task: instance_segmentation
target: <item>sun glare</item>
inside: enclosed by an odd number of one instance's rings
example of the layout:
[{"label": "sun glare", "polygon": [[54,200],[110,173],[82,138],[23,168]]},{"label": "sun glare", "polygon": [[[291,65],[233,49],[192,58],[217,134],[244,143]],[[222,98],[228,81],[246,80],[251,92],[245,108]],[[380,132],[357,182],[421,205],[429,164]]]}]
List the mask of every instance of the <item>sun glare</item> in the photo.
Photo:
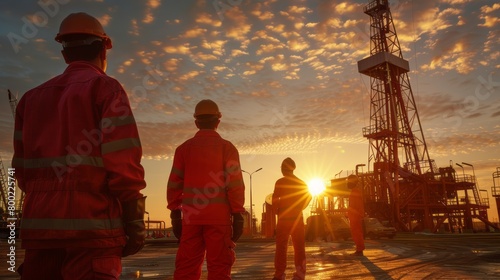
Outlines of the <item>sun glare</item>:
[{"label": "sun glare", "polygon": [[313,179],[308,182],[308,184],[309,192],[314,196],[318,195],[324,191],[326,189],[325,184],[322,179],[316,178]]}]

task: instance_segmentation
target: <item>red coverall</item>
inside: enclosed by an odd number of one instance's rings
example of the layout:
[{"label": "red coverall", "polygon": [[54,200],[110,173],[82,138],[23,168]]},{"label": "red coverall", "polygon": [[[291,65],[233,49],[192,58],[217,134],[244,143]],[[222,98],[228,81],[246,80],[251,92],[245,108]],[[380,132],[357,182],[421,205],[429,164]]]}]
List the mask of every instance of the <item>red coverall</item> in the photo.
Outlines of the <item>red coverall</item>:
[{"label": "red coverall", "polygon": [[348,217],[349,217],[351,233],[352,238],[355,243],[357,252],[362,252],[365,248],[364,242],[363,227],[364,207],[362,195],[362,189],[357,186],[352,188],[349,197]]},{"label": "red coverall", "polygon": [[[64,73],[25,93],[17,106],[14,139],[14,154],[12,165],[15,169],[19,187],[25,192],[20,234],[23,246],[26,250],[22,279],[92,279],[95,273],[106,279],[118,279],[121,272],[121,253],[126,241],[121,219],[121,203],[142,197],[140,190],[145,187],[144,170],[140,163],[142,151],[137,129],[127,96],[119,82],[108,76],[100,69],[89,63],[81,61],[69,64]],[[39,262],[41,256],[45,261]]]},{"label": "red coverall", "polygon": [[190,139],[185,142],[176,149],[167,188],[168,210],[182,209],[183,225],[179,248],[177,252],[174,279],[184,280],[199,279],[204,258],[206,252],[208,275],[208,280],[216,280],[231,279],[231,268],[235,260],[234,244],[231,240],[232,232],[231,213],[244,213],[244,186],[239,159],[239,153],[232,143],[222,138],[215,130],[201,129]]},{"label": "red coverall", "polygon": [[291,236],[294,249],[294,257],[295,271],[294,276],[300,279],[304,279],[306,271],[305,240],[305,231],[302,210],[307,207],[311,199],[307,184],[292,174],[283,177],[276,181],[273,196],[272,204],[275,208],[278,214],[278,219],[276,231],[275,273],[274,278],[284,279],[287,262],[287,252],[289,236]]}]

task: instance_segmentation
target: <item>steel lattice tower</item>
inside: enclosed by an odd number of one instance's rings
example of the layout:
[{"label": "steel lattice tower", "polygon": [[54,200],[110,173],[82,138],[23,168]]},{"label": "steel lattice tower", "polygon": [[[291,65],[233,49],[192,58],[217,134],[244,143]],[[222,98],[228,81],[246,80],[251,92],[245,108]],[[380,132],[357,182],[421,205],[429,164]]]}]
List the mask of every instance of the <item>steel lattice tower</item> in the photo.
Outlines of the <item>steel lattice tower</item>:
[{"label": "steel lattice tower", "polygon": [[375,200],[389,205],[392,217],[387,217],[394,221],[400,223],[402,209],[411,202],[412,197],[419,186],[411,186],[411,191],[400,184],[403,178],[421,182],[424,173],[433,174],[435,168],[429,156],[408,75],[409,69],[409,63],[403,58],[400,46],[387,0],[374,0],[364,7],[364,12],[370,16],[370,56],[358,62],[358,71],[370,77],[371,90],[370,95],[370,126],[363,128],[363,136],[369,139],[369,165],[373,164],[375,187],[369,195],[376,196]]}]

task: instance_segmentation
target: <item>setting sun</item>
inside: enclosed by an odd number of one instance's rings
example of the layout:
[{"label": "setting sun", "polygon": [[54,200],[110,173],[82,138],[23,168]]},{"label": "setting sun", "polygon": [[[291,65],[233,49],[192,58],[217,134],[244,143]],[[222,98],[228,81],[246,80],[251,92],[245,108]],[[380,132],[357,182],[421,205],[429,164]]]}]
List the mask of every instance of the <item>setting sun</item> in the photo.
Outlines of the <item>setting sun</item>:
[{"label": "setting sun", "polygon": [[313,195],[315,196],[318,195],[324,191],[326,187],[325,188],[325,184],[322,179],[316,178],[313,179],[308,182],[308,184],[309,192]]}]

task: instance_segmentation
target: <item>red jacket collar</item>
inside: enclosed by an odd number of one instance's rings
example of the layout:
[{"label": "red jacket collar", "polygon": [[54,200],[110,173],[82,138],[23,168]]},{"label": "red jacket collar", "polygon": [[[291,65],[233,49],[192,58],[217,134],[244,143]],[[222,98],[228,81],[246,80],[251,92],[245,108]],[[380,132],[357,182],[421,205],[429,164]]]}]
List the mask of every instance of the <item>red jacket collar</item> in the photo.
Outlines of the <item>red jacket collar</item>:
[{"label": "red jacket collar", "polygon": [[194,135],[197,136],[207,136],[220,137],[220,136],[215,130],[207,129],[201,129]]},{"label": "red jacket collar", "polygon": [[84,69],[89,69],[89,68],[95,71],[105,75],[105,72],[101,69],[95,65],[89,62],[85,61],[74,61],[76,62],[71,62],[68,66],[65,71],[66,72],[76,71]]}]

